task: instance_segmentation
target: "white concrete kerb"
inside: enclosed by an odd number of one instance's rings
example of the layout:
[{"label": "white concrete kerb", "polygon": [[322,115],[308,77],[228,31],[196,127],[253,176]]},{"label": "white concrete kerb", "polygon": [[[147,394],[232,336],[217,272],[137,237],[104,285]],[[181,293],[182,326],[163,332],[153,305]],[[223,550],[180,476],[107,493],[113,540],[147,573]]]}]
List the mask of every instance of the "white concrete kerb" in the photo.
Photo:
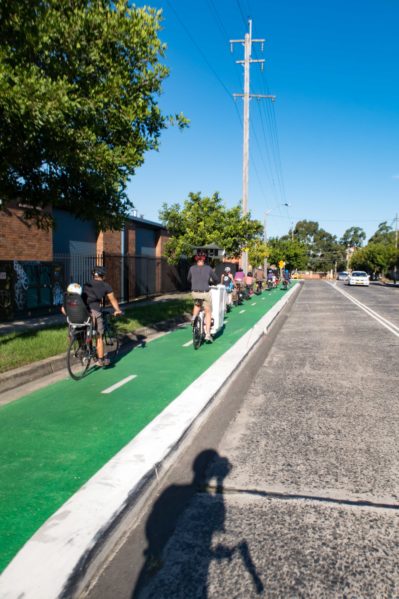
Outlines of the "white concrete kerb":
[{"label": "white concrete kerb", "polygon": [[4,571],[0,579],[0,599],[55,599],[62,596],[71,577],[82,564],[82,560],[89,554],[129,503],[129,497],[140,492],[144,484],[160,464],[178,444],[198,416],[221,388],[225,380],[231,375],[289,300],[301,287],[297,284],[283,296],[275,306],[181,394],[160,414],[102,468],[50,518],[42,526],[24,546]]}]

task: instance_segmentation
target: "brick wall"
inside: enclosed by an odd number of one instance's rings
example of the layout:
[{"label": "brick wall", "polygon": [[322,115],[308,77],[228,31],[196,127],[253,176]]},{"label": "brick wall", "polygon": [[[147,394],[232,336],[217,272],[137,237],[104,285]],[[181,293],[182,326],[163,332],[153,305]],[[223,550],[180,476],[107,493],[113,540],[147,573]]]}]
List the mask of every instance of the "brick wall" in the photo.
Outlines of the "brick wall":
[{"label": "brick wall", "polygon": [[106,231],[104,232],[100,232],[97,239],[97,253],[116,254],[121,254],[121,231]]},{"label": "brick wall", "polygon": [[52,261],[53,257],[53,245],[52,230],[48,231],[39,230],[32,222],[23,219],[23,210],[16,208],[8,208],[0,211],[0,260],[46,261]]}]

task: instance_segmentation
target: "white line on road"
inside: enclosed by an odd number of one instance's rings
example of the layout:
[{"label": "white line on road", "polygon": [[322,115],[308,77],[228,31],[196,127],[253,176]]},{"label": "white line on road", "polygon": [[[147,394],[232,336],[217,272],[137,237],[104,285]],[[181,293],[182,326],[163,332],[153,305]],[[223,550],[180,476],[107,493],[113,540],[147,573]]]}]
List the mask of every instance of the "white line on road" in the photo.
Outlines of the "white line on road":
[{"label": "white line on road", "polygon": [[392,333],[399,338],[399,327],[394,324],[390,321],[386,319],[376,312],[337,286],[332,285],[334,284],[329,283],[329,285],[364,311]]},{"label": "white line on road", "polygon": [[110,387],[106,389],[101,392],[103,394],[108,394],[119,388],[127,383],[137,377],[137,375],[131,375]]},{"label": "white line on road", "polygon": [[251,306],[255,306],[256,304],[256,302],[253,302],[251,305]]},{"label": "white line on road", "polygon": [[193,340],[191,339],[190,341],[184,344],[183,343],[183,347],[187,347],[193,344]]},{"label": "white line on road", "polygon": [[241,314],[245,312],[245,309],[244,309],[240,311],[239,314]]}]

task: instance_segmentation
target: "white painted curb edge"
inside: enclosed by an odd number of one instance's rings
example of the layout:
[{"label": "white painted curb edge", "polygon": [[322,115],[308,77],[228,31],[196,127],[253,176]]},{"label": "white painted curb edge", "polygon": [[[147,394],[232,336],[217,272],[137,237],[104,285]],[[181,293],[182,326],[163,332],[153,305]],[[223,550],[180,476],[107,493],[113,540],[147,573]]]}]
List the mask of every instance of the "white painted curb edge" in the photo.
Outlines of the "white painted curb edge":
[{"label": "white painted curb edge", "polygon": [[52,516],[48,519],[23,547],[4,571],[0,579],[0,599],[55,599],[67,591],[68,583],[84,564],[85,559],[131,501],[132,496],[137,495],[154,472],[180,441],[197,417],[221,388],[224,382],[233,372],[277,316],[293,294],[299,290],[301,284],[296,284],[259,321],[166,408],[129,443],[106,464]]}]

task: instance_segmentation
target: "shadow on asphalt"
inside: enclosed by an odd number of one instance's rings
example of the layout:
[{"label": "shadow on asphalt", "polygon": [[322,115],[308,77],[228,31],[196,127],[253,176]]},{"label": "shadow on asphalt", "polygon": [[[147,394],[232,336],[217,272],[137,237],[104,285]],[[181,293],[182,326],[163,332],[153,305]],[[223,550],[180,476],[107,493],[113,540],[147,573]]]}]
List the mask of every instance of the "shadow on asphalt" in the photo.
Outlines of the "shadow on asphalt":
[{"label": "shadow on asphalt", "polygon": [[[225,532],[225,518],[226,512],[223,482],[233,467],[227,458],[220,456],[214,449],[206,449],[197,455],[193,463],[193,479],[189,485],[170,485],[156,501],[146,523],[147,546],[143,553],[145,561],[130,599],[145,597],[156,598],[162,594],[163,599],[182,597],[199,597],[207,599],[208,575],[212,561],[231,561],[236,552],[240,557],[242,562],[252,579],[255,594],[261,595],[265,589],[253,562],[247,542],[243,540],[232,546],[219,543],[215,546],[212,542],[214,534]],[[187,521],[182,523],[185,512],[198,498],[200,508],[194,508],[196,518],[191,518],[191,510]],[[173,536],[172,544],[165,553],[165,547]],[[216,480],[216,486],[210,487],[211,480]],[[187,535],[190,539],[187,546]],[[173,561],[173,555],[178,557]]]}]

